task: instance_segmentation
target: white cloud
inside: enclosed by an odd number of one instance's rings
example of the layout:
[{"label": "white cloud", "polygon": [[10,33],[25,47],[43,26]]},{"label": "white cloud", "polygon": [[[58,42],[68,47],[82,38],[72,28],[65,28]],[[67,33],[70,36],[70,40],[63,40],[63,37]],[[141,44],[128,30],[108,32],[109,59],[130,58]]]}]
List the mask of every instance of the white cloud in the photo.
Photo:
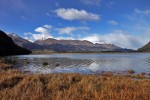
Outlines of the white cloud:
[{"label": "white cloud", "polygon": [[48,29],[52,29],[53,27],[50,25],[44,25],[43,27]]},{"label": "white cloud", "polygon": [[39,27],[35,29],[35,33],[36,32],[44,34],[49,34],[49,32],[46,28],[42,27]]},{"label": "white cloud", "polygon": [[[55,37],[55,39],[56,39],[63,40],[61,39],[68,40],[72,40],[76,39],[81,40],[86,40],[90,41],[94,43],[107,43],[114,44],[123,48],[137,49],[137,48],[141,47],[147,43],[148,43],[150,38],[149,39],[150,35],[150,28],[146,28],[143,34],[141,35],[131,35],[131,33],[126,32],[122,30],[115,30],[109,33],[101,35],[99,34],[93,34],[82,38],[72,37],[63,37],[65,36],[59,37]],[[29,35],[24,38],[30,40],[28,41],[33,41],[41,39],[54,38],[50,35],[50,31],[49,33],[48,29],[44,28],[44,25],[43,27],[39,27],[35,29],[36,33],[37,31],[38,33],[39,34],[25,33],[25,35]],[[64,28],[60,29],[62,30],[57,30],[60,31],[60,34],[70,34],[74,31],[79,30],[86,30],[89,28],[87,27],[68,27]],[[30,38],[29,36],[30,34]]]},{"label": "white cloud", "polygon": [[36,28],[35,30],[36,34],[34,33],[28,32],[23,34],[25,35],[31,35],[27,37],[27,36],[25,38],[31,41],[41,40],[51,38],[53,38],[50,33],[50,31],[52,27],[51,25],[44,25],[44,26]]},{"label": "white cloud", "polygon": [[90,5],[94,5],[99,6],[101,4],[102,0],[80,0],[80,2],[84,3],[82,4]]},{"label": "white cloud", "polygon": [[84,10],[79,10],[71,8],[72,9],[58,8],[60,9],[56,9],[55,12],[57,15],[58,16],[62,18],[63,19],[72,21],[73,20],[89,21],[94,21],[92,20],[96,21],[100,20],[100,16],[96,14],[90,13]]},{"label": "white cloud", "polygon": [[136,8],[135,10],[134,8],[134,12],[138,14],[142,14],[149,15],[150,13],[150,9],[142,10],[140,10]]},{"label": "white cloud", "polygon": [[33,39],[34,41],[33,37],[25,37],[23,38],[31,42],[34,42]]},{"label": "white cloud", "polygon": [[150,42],[150,27],[144,27],[146,28],[142,30],[145,30],[142,32],[144,33],[139,36],[139,38],[140,36],[143,43],[143,45],[144,45],[149,42]]},{"label": "white cloud", "polygon": [[59,34],[70,34],[77,29],[74,27],[64,27],[66,28],[61,28],[57,29]]},{"label": "white cloud", "polygon": [[32,33],[31,32],[28,32],[24,33],[24,35],[32,35]]},{"label": "white cloud", "polygon": [[102,35],[96,34],[82,38],[80,39],[82,40],[86,40],[96,43],[94,42],[101,41],[99,42],[103,41],[107,43],[115,44],[116,45],[121,47],[126,48],[136,49],[143,45],[143,42],[141,40],[142,38],[132,35],[128,35],[130,34],[122,30],[116,30],[112,32],[107,34]]},{"label": "white cloud", "polygon": [[117,25],[120,24],[116,21],[114,20],[110,20],[109,19],[108,24],[113,25]]},{"label": "white cloud", "polygon": [[61,40],[76,40],[72,37],[58,37],[54,39]]},{"label": "white cloud", "polygon": [[100,41],[99,36],[98,34],[94,34],[80,39],[81,40],[87,40],[93,43],[97,43],[96,42]]},{"label": "white cloud", "polygon": [[75,31],[80,30],[89,30],[89,28],[87,27],[66,27],[64,28],[59,28],[55,29],[57,30],[59,34],[71,34]]},{"label": "white cloud", "polygon": [[[49,27],[47,28],[45,28],[45,24],[43,27],[39,27],[35,29],[35,32],[38,32],[40,34],[34,34],[32,35],[35,40],[41,40],[49,38],[52,38],[52,35],[51,37],[49,30],[50,32]],[[46,24],[46,26],[47,26],[47,25]]]},{"label": "white cloud", "polygon": [[34,40],[42,40],[50,38],[53,38],[48,34],[34,34],[32,35]]}]

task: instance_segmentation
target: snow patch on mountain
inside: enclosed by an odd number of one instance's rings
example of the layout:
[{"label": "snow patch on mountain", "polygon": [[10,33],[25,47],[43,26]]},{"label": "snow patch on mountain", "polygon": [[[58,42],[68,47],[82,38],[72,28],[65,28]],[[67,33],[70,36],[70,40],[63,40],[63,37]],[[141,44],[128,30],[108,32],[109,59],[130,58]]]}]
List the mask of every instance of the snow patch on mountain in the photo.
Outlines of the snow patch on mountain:
[{"label": "snow patch on mountain", "polygon": [[15,37],[19,37],[17,34],[13,33],[7,33],[5,34],[11,35]]}]

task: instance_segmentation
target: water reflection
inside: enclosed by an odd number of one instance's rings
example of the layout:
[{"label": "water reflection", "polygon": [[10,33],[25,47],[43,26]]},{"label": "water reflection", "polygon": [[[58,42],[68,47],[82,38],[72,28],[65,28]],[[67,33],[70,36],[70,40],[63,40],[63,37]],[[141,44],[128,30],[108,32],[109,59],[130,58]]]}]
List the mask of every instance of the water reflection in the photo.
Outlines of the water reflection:
[{"label": "water reflection", "polygon": [[[9,59],[11,59],[16,60],[17,64],[16,65],[22,70],[29,71],[35,73],[83,73],[90,74],[99,73],[103,71],[110,71],[117,72],[126,71],[132,69],[136,71],[136,73],[147,72],[145,73],[150,73],[150,54],[143,54],[137,53],[139,54],[132,53],[134,54],[60,54],[42,55],[31,55],[17,56],[9,57]],[[44,62],[48,63],[45,65],[43,65]]]}]

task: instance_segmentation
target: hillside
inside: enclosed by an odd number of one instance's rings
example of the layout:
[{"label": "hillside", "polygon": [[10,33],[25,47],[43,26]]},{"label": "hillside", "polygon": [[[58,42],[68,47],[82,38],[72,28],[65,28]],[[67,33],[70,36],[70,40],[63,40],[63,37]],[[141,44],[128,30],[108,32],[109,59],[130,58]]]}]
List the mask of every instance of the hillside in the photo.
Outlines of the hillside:
[{"label": "hillside", "polygon": [[41,51],[45,50],[43,51],[58,52],[111,52],[109,51],[116,52],[129,52],[133,50],[131,50],[122,48],[117,46],[113,44],[102,43],[102,44],[97,43],[95,44],[89,41],[85,40],[58,40],[53,38],[49,38],[44,40],[38,40],[34,42],[31,42],[27,40],[22,38],[15,34],[8,34],[13,40],[17,45],[30,50],[35,51]]},{"label": "hillside", "polygon": [[149,43],[142,47],[138,49],[138,51],[143,52],[150,52],[150,41]]},{"label": "hillside", "polygon": [[35,41],[36,44],[42,45],[44,49],[49,50],[51,50],[57,52],[95,52],[108,51],[123,50],[121,47],[116,46],[112,44],[95,44],[91,42],[84,40],[83,41],[79,40],[60,40],[49,38],[50,39],[42,40]]},{"label": "hillside", "polygon": [[6,35],[6,33],[4,33],[4,32],[0,30],[0,56],[11,55],[26,54],[28,54],[32,52],[28,50],[16,45],[11,38]]},{"label": "hillside", "polygon": [[20,46],[29,50],[42,50],[42,46],[31,42],[27,40],[22,38],[15,34],[8,34],[8,36],[12,38],[16,45],[17,44],[19,46]]}]

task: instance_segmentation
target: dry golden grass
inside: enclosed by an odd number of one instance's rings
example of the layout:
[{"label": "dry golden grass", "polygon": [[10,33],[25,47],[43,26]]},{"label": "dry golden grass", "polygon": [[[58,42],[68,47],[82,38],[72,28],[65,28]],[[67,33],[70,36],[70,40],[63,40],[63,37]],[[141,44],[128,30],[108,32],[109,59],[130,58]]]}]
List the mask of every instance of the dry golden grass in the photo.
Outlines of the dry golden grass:
[{"label": "dry golden grass", "polygon": [[6,71],[1,71],[0,76],[0,99],[7,100],[11,99],[14,100],[66,100],[115,100],[149,100],[150,98],[150,80],[148,79],[132,79],[128,77],[119,76],[113,75],[104,76],[100,75],[90,75],[70,74],[44,74],[46,75],[38,74],[34,74],[26,75],[16,70],[8,70]]},{"label": "dry golden grass", "polygon": [[128,70],[129,75],[130,74],[134,74],[136,72],[133,70]]},{"label": "dry golden grass", "polygon": [[[8,70],[0,69],[0,100],[52,100],[150,100],[150,79],[144,77],[140,78],[136,77],[136,75],[124,76],[118,75],[114,75],[110,72],[100,75],[91,75],[71,74],[32,74],[28,75],[23,72],[17,71],[19,70],[10,69]],[[2,66],[1,63],[0,66]]]}]

